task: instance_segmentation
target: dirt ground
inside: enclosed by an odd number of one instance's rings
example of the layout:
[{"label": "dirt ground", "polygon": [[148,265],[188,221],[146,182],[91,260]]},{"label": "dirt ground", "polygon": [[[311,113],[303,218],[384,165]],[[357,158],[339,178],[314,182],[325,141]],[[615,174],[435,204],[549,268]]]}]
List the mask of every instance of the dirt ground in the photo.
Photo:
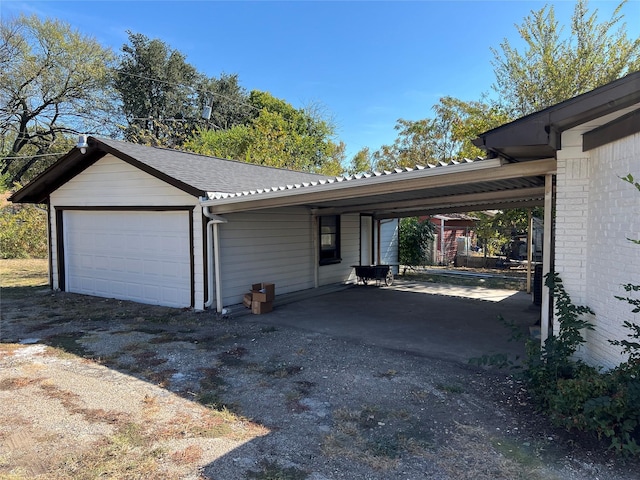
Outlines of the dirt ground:
[{"label": "dirt ground", "polygon": [[456,479],[603,479],[640,479],[640,462],[611,457],[598,442],[557,430],[533,410],[522,384],[507,372],[434,359],[305,330],[269,325],[267,315],[216,319],[215,315],[49,291],[21,279],[8,281],[5,267],[1,292],[0,355],[0,479],[168,478],[233,480],[238,479]]}]

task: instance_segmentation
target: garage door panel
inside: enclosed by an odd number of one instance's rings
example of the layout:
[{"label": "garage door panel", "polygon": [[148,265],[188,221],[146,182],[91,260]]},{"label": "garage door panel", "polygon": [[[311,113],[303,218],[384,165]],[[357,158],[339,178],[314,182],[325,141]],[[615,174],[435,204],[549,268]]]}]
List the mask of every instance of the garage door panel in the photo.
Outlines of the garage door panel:
[{"label": "garage door panel", "polygon": [[191,269],[188,212],[103,212],[65,211],[64,218],[66,289],[71,292],[125,299],[146,303],[180,307],[191,306]]}]

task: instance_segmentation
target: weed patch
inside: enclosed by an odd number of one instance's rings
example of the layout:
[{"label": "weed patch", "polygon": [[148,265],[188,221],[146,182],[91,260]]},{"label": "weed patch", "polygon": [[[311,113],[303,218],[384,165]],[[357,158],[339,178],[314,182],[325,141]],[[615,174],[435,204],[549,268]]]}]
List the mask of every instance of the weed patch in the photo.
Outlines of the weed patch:
[{"label": "weed patch", "polygon": [[44,342],[49,345],[69,354],[85,357],[91,357],[92,353],[82,345],[78,340],[84,337],[84,332],[71,332],[67,333],[61,333],[48,336],[44,339]]},{"label": "weed patch", "polygon": [[[323,448],[326,454],[334,456],[343,456],[366,464],[375,469],[384,470],[392,468],[397,465],[398,459],[405,455],[421,454],[433,443],[433,434],[429,431],[423,430],[419,427],[420,421],[406,412],[383,412],[376,407],[368,405],[359,410],[340,409],[334,412],[334,425],[331,433],[325,437]],[[392,430],[387,430],[388,419],[393,419],[395,425]]]},{"label": "weed patch", "polygon": [[257,480],[305,480],[310,475],[306,472],[294,467],[280,467],[277,463],[263,460],[260,465],[261,470],[257,472],[251,471],[246,472],[246,478]]}]

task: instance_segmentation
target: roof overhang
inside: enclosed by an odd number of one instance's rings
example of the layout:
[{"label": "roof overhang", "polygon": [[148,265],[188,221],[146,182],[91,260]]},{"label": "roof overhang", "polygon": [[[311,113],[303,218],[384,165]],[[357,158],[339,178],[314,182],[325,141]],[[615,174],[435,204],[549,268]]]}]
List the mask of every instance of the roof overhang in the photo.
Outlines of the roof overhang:
[{"label": "roof overhang", "polygon": [[49,195],[57,189],[105,156],[111,154],[135,167],[196,197],[203,196],[205,192],[156,170],[128,155],[93,137],[87,138],[88,146],[86,153],[82,153],[77,147],[72,149],[29,183],[9,197],[9,201],[16,203],[48,203]]},{"label": "roof overhang", "polygon": [[317,215],[329,215],[349,213],[358,213],[371,215],[377,218],[390,218],[450,212],[465,212],[488,209],[499,209],[541,206],[544,200],[544,175],[556,172],[556,160],[551,158],[518,164],[509,164],[499,159],[487,159],[466,164],[449,165],[436,168],[427,168],[394,174],[305,186],[283,190],[252,192],[224,197],[202,200],[201,205],[208,207],[211,213],[219,215],[240,212],[295,206],[305,206]]},{"label": "roof overhang", "polygon": [[[640,107],[640,72],[636,72],[588,92],[481,134],[473,143],[486,151],[491,156],[498,156],[513,161],[527,161],[543,158],[554,157],[556,152],[562,148],[562,133],[580,125],[591,125],[594,129],[632,113]],[[634,122],[626,121],[628,125]]]}]

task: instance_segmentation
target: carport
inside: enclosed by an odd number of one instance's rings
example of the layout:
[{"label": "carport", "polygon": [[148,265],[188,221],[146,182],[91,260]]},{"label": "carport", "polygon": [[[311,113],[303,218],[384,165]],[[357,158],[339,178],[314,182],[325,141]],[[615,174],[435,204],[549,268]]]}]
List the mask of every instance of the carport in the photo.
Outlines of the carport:
[{"label": "carport", "polygon": [[[512,161],[502,158],[481,158],[426,166],[352,176],[333,181],[288,186],[283,189],[261,189],[231,194],[215,194],[201,203],[213,215],[222,215],[231,213],[290,206],[306,206],[315,217],[356,213],[372,217],[374,222],[392,218],[495,209],[545,207],[543,272],[550,272],[551,240],[552,184],[557,162],[554,158],[528,159],[522,162]],[[546,340],[549,314],[549,298],[547,289],[542,290],[542,341]],[[389,315],[387,320],[390,329],[395,315]],[[403,308],[401,303],[391,302],[390,307]],[[387,296],[392,294],[380,290],[380,295]],[[331,303],[331,299],[325,296],[322,301]],[[490,313],[494,322],[498,314]],[[468,311],[461,313],[462,317],[469,316]],[[442,297],[446,304],[451,297]],[[469,309],[478,308],[472,304],[468,304]],[[396,318],[402,312],[396,311]],[[443,310],[441,317],[447,316]]]}]

